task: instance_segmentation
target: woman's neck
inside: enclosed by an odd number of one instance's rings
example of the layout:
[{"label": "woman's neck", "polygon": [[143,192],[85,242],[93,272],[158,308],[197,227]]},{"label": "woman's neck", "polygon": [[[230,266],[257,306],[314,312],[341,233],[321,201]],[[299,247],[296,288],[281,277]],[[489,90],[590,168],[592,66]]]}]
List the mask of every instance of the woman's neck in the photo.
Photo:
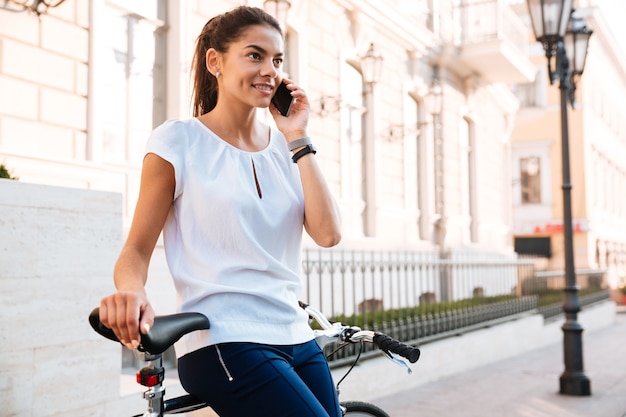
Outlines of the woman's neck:
[{"label": "woman's neck", "polygon": [[212,111],[201,116],[198,119],[223,140],[240,149],[247,151],[258,151],[263,149],[267,146],[269,138],[269,129],[257,119],[255,109],[246,113],[233,111],[217,105]]}]

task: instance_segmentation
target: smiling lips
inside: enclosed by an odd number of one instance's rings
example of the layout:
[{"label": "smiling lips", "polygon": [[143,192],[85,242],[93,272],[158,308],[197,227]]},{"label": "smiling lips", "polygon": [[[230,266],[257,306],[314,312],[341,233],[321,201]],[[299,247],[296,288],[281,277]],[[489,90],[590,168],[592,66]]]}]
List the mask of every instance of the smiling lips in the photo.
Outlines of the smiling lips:
[{"label": "smiling lips", "polygon": [[274,91],[274,87],[272,85],[264,84],[254,84],[253,87],[258,90],[268,93],[272,93]]}]

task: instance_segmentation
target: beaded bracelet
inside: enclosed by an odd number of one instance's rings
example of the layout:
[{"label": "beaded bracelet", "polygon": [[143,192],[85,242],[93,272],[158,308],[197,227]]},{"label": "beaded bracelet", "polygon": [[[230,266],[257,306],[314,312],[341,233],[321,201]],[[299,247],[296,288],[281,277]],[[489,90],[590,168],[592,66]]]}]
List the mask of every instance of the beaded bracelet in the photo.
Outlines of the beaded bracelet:
[{"label": "beaded bracelet", "polygon": [[297,163],[298,160],[305,155],[310,153],[315,154],[316,154],[317,150],[314,146],[309,144],[305,146],[293,155],[292,158],[293,163]]},{"label": "beaded bracelet", "polygon": [[307,136],[302,138],[301,138],[288,143],[288,147],[290,151],[292,151],[303,146],[310,145],[312,144],[311,138]]}]

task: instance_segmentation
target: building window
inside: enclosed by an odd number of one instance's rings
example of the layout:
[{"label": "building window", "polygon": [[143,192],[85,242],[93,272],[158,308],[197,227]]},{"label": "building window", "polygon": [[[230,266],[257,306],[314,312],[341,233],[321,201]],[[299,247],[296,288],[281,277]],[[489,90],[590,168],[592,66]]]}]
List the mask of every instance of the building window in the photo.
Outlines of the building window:
[{"label": "building window", "polygon": [[534,81],[530,83],[519,84],[513,85],[513,92],[520,102],[520,108],[537,107],[546,107],[547,103],[547,90],[548,86],[547,82],[548,76],[544,67],[539,67],[536,72]]},{"label": "building window", "polygon": [[541,202],[541,183],[540,160],[538,157],[527,157],[520,159],[520,170],[522,201],[523,204],[536,204]]},{"label": "building window", "polygon": [[153,128],[164,120],[165,89],[163,88],[165,55],[164,38],[161,29],[165,27],[164,16],[164,7],[161,0],[152,0],[143,2],[133,2],[123,5],[119,2],[109,2],[100,18],[107,31],[108,36],[103,36],[102,47],[98,52],[100,56],[100,76],[97,81],[101,95],[102,158],[105,162],[126,164],[140,166],[143,157],[146,140]]}]

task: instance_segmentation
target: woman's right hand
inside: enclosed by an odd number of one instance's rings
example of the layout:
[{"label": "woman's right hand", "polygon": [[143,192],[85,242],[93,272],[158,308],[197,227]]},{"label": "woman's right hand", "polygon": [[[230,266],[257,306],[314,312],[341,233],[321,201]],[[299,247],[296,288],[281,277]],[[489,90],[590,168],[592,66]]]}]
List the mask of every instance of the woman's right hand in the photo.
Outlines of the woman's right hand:
[{"label": "woman's right hand", "polygon": [[289,116],[282,116],[274,104],[270,105],[269,110],[275,120],[277,128],[284,134],[288,142],[306,136],[310,110],[310,105],[305,91],[291,80],[287,78],[283,78],[282,80],[290,91],[294,100],[291,106]]},{"label": "woman's right hand", "polygon": [[113,276],[117,292],[102,299],[100,305],[100,320],[106,326],[111,328],[120,341],[131,350],[140,344],[140,332],[146,335],[154,322],[154,312],[149,302],[144,288],[147,278],[149,261],[170,209],[175,188],[175,175],[173,165],[155,154],[149,153],[144,157],[139,197],[128,237],[115,265]]},{"label": "woman's right hand", "polygon": [[106,326],[111,328],[121,342],[129,349],[134,349],[138,347],[140,342],[140,333],[147,334],[153,323],[155,314],[149,302],[144,289],[135,291],[119,291],[102,299],[100,305],[100,321]]}]

